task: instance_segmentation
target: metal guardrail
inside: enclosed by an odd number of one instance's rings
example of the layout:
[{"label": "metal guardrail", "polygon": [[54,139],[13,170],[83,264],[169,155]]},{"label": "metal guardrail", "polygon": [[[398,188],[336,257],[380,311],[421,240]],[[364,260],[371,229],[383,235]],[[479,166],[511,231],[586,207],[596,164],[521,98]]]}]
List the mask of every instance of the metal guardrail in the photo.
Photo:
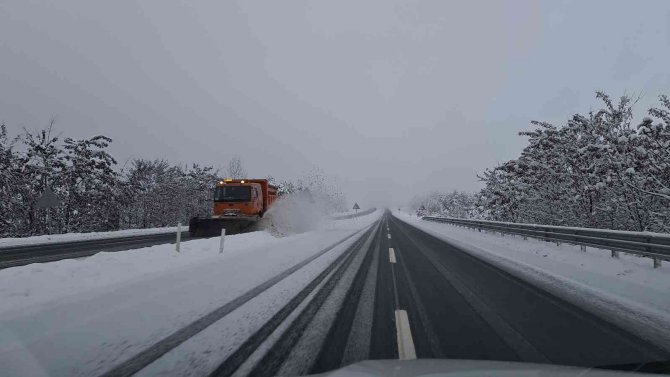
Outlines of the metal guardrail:
[{"label": "metal guardrail", "polygon": [[471,220],[452,218],[425,216],[423,220],[446,223],[475,229],[499,232],[503,234],[513,234],[540,239],[550,242],[552,241],[558,243],[563,242],[580,245],[583,252],[586,246],[610,250],[612,257],[617,258],[621,252],[652,258],[655,269],[660,267],[662,260],[670,261],[670,235],[642,232],[621,231],[600,229],[553,226],[530,224],[501,222],[481,220]]},{"label": "metal guardrail", "polygon": [[[154,244],[175,242],[177,232],[144,234],[125,236],[79,240],[8,246],[0,246],[0,268],[14,267],[34,263],[41,263],[93,255],[101,251],[115,251],[153,245]],[[187,232],[182,232],[180,239],[185,240],[190,238]]]}]

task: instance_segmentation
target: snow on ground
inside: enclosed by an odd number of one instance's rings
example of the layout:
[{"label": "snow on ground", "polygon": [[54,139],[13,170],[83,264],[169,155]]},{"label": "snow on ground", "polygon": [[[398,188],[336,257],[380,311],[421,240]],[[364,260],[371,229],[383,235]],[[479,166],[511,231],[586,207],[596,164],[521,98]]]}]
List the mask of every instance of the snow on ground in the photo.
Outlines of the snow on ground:
[{"label": "snow on ground", "polygon": [[[158,245],[134,250],[111,252],[102,252],[86,258],[68,259],[46,263],[38,263],[0,270],[0,316],[4,312],[18,308],[24,310],[31,305],[73,296],[102,287],[108,287],[145,280],[151,276],[185,269],[191,266],[232,257],[265,247],[280,247],[284,244],[301,239],[301,234],[278,238],[265,231],[226,236],[224,244],[224,255],[219,254],[219,238],[193,240],[182,242],[179,253],[175,252],[175,244]],[[319,224],[322,231],[349,231],[353,229],[361,229],[381,216],[382,210],[377,211],[369,215],[351,219],[330,221]]]},{"label": "snow on ground", "polygon": [[358,226],[368,223],[370,218],[379,218],[383,214],[384,210],[380,209],[376,209],[375,211],[369,214],[349,219],[345,219],[333,220],[327,222],[323,225],[323,229],[340,229],[348,227],[352,224],[358,224]]},{"label": "snow on ground", "polygon": [[370,209],[368,208],[361,208],[357,210],[349,210],[344,212],[340,212],[332,213],[331,216],[336,218],[337,217],[341,217],[351,215],[355,215]]},{"label": "snow on ground", "polygon": [[0,314],[18,308],[24,310],[31,305],[57,300],[100,288],[146,280],[152,276],[178,270],[183,270],[198,264],[229,258],[252,249],[256,249],[282,241],[265,232],[254,232],[225,237],[224,254],[219,255],[219,238],[193,240],[182,242],[179,253],[176,252],[174,244],[164,244],[133,250],[113,252],[101,252],[89,257],[77,259],[67,259],[46,263],[36,263],[24,266],[0,270]]},{"label": "snow on ground", "polygon": [[[0,238],[0,248],[5,247],[25,245],[45,244],[96,239],[103,239],[141,235],[145,235],[176,232],[178,227],[173,227],[154,228],[142,229],[130,229],[117,231],[105,232],[73,233],[46,235],[18,238]],[[188,230],[188,225],[182,228],[183,231]]]},{"label": "snow on ground", "polygon": [[[139,376],[192,375],[190,376],[208,375],[216,368],[221,361],[233,354],[241,344],[268,321],[272,318],[279,308],[283,307],[338,256],[342,252],[330,253],[305,267],[300,274],[295,274],[262,293],[237,310],[231,313],[202,332],[189,339],[181,345],[138,373]],[[272,342],[266,342],[259,348],[266,349],[271,346]],[[294,319],[301,310],[296,310],[289,317]],[[283,322],[280,328],[286,328],[291,320]],[[309,300],[305,300],[299,307],[304,307]],[[368,238],[367,242],[371,242],[374,232]],[[276,337],[279,332],[275,332],[270,338]],[[310,296],[316,295],[318,288]],[[319,286],[325,284],[326,279]]]},{"label": "snow on ground", "polygon": [[354,214],[358,212],[354,210],[347,210],[349,211],[339,212],[337,212],[330,215],[333,217],[344,216]]},{"label": "snow on ground", "polygon": [[530,238],[525,241],[520,237],[483,232],[442,223],[429,222],[404,212],[394,211],[394,216],[475,255],[483,258],[514,274],[519,275],[555,294],[625,327],[632,329],[665,349],[670,350],[670,264],[666,263],[660,268],[654,268],[651,259],[622,253],[620,259],[611,258],[609,250],[588,247],[586,252],[581,251],[579,246],[564,244],[560,245]]},{"label": "snow on ground", "polygon": [[[278,238],[264,231],[226,237],[224,254],[218,252],[219,238],[183,241],[180,254],[176,252],[173,245],[160,245],[129,251],[99,253],[90,257],[17,267],[0,270],[0,365],[12,375],[86,376],[99,374],[175,331],[237,297],[252,288],[325,248],[367,227],[379,218],[381,211],[355,219],[326,222],[320,229]],[[225,347],[232,349],[287,301],[313,277],[357,239],[353,237],[314,261],[274,288],[230,314],[224,320],[234,324]]]}]

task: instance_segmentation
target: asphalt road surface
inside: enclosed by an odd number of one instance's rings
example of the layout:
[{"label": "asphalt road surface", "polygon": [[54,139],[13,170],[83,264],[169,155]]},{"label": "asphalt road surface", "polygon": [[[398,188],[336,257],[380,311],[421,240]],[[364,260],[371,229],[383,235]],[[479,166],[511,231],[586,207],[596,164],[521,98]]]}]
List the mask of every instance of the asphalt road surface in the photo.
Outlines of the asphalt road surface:
[{"label": "asphalt road surface", "polygon": [[260,376],[312,374],[331,370],[365,359],[402,359],[425,358],[517,361],[593,367],[624,365],[633,368],[641,363],[668,360],[670,355],[647,341],[488,263],[393,217],[388,212],[338,259],[219,366],[211,376],[248,375]]}]

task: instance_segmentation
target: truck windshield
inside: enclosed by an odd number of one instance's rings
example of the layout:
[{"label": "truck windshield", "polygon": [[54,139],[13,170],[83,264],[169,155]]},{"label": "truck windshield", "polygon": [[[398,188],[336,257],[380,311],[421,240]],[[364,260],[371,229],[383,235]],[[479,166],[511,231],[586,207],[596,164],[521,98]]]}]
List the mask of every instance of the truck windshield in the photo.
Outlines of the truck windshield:
[{"label": "truck windshield", "polygon": [[225,186],[221,187],[216,187],[214,194],[214,201],[239,202],[250,201],[251,191],[249,186]]}]

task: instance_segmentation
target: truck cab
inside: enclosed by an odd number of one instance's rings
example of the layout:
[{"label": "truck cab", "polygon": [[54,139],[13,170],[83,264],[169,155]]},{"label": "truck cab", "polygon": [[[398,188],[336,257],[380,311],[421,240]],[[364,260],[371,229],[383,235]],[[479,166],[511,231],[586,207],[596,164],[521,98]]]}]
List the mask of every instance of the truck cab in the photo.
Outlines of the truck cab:
[{"label": "truck cab", "polygon": [[189,220],[189,231],[192,236],[203,236],[210,235],[214,236],[221,233],[223,228],[229,233],[247,230],[264,215],[277,198],[278,191],[276,187],[269,184],[266,179],[235,179],[227,178],[217,182],[214,189],[212,215],[205,217],[194,217]]},{"label": "truck cab", "polygon": [[236,182],[230,181],[219,181],[214,191],[214,196],[213,217],[243,217],[247,218],[254,217],[262,217],[265,210],[263,204],[262,186],[258,183],[250,182],[243,180]]}]

